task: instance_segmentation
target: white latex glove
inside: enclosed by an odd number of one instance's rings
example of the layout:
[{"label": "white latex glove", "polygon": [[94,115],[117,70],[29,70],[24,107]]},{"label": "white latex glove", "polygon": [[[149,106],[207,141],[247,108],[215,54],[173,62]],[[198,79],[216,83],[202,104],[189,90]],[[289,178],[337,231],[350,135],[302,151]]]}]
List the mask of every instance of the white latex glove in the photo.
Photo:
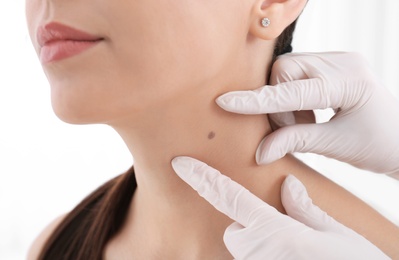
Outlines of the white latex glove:
[{"label": "white latex glove", "polygon": [[284,207],[289,216],[281,214],[275,209],[254,195],[242,186],[204,163],[188,157],[177,157],[172,162],[172,166],[178,175],[219,211],[236,221],[225,230],[224,241],[227,248],[236,259],[321,259],[325,260],[332,259],[336,260],[355,259],[390,259],[384,253],[370,242],[360,235],[336,221],[319,208],[313,204],[301,182],[292,175],[288,176],[283,184],[281,194]]},{"label": "white latex glove", "polygon": [[[364,59],[357,53],[303,53],[282,55],[273,65],[270,83],[277,86],[266,86],[253,91],[239,91],[227,93],[217,99],[217,103],[224,109],[235,113],[252,114],[277,113],[269,116],[276,125],[284,126],[266,137],[261,143],[257,152],[257,163],[266,164],[274,161],[282,157],[287,153],[300,152],[312,152],[343,161],[360,168],[376,172],[389,174],[399,180],[399,102],[376,78]],[[338,112],[328,123],[315,124],[312,110],[331,108]],[[302,112],[290,113],[297,110]]]}]

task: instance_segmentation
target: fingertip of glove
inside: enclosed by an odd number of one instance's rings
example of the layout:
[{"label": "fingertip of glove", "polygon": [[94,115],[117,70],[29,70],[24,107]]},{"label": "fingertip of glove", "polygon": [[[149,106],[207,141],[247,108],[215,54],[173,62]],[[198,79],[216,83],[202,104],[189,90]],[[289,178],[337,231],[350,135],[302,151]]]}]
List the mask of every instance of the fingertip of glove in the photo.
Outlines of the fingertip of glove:
[{"label": "fingertip of glove", "polygon": [[206,170],[206,164],[200,161],[190,157],[184,156],[175,157],[171,162],[172,167],[178,176],[185,182],[190,185],[193,189],[198,191],[199,186],[203,178],[203,174],[205,174]]},{"label": "fingertip of glove", "polygon": [[266,136],[260,143],[257,148],[255,156],[256,162],[259,165],[266,165],[271,163],[283,157],[284,155],[278,152],[281,150],[276,147],[273,147],[273,142],[270,143],[270,136]]},{"label": "fingertip of glove", "polygon": [[264,157],[264,151],[263,146],[265,142],[266,138],[264,138],[260,143],[258,146],[257,150],[256,151],[256,161],[258,165],[266,164],[265,163],[265,161],[263,157]]},{"label": "fingertip of glove", "polygon": [[194,166],[196,162],[196,160],[192,158],[185,156],[180,156],[173,158],[171,162],[172,167],[177,174],[178,175],[181,177],[183,177],[194,172]]},{"label": "fingertip of glove", "polygon": [[302,188],[303,186],[303,185],[293,174],[289,174],[286,178],[284,182],[287,185],[291,185],[291,187],[298,187]]},{"label": "fingertip of glove", "polygon": [[232,93],[227,93],[220,96],[216,99],[216,102],[219,106],[225,110],[229,111],[230,108],[231,110],[232,105],[231,105],[235,97]]},{"label": "fingertip of glove", "polygon": [[282,191],[282,194],[281,194],[283,202],[285,207],[289,206],[294,205],[302,207],[306,205],[306,203],[308,196],[305,186],[293,175],[291,174],[286,177],[286,178],[283,183],[281,191]]}]

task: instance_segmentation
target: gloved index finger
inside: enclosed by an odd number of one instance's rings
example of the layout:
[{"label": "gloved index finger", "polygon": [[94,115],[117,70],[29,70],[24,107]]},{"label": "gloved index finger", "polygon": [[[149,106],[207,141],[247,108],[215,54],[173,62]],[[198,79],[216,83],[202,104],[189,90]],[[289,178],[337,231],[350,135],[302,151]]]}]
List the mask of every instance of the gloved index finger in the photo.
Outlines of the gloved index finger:
[{"label": "gloved index finger", "polygon": [[278,211],[247,190],[243,186],[232,180],[215,169],[200,161],[189,157],[177,157],[172,160],[172,165],[177,174],[195,190],[219,211],[246,227],[248,226],[258,217],[263,214],[275,216],[279,215]]},{"label": "gloved index finger", "polygon": [[230,112],[242,114],[256,114],[277,113],[295,111],[320,109],[333,108],[339,108],[342,104],[342,97],[341,88],[337,87],[332,87],[328,85],[329,83],[319,78],[307,79],[281,83],[275,86],[265,86],[255,90],[249,91],[237,91],[229,92],[218,97],[216,101],[219,106],[225,110]]}]

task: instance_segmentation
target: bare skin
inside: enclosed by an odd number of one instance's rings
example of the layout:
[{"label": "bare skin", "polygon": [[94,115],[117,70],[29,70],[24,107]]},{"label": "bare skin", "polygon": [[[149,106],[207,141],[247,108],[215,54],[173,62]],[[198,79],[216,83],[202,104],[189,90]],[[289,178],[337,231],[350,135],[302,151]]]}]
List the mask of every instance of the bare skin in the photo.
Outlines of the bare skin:
[{"label": "bare skin", "polygon": [[[306,0],[241,0],[201,1],[195,0],[97,1],[57,1],[27,0],[27,17],[32,40],[36,50],[41,52],[35,37],[38,26],[56,20],[101,36],[105,39],[101,44],[75,57],[57,62],[42,65],[51,85],[53,108],[57,115],[66,122],[79,124],[94,123],[108,124],[120,134],[133,156],[138,187],[131,204],[127,220],[120,232],[109,242],[104,254],[107,259],[232,259],[222,240],[224,230],[232,221],[217,211],[177,177],[170,164],[174,157],[184,155],[194,157],[209,164],[243,185],[268,203],[284,213],[280,198],[280,187],[285,176],[292,173],[304,183],[315,203],[339,221],[363,235],[392,257],[399,257],[397,246],[399,235],[399,229],[358,199],[291,156],[286,157],[272,164],[260,167],[255,164],[255,151],[262,138],[271,131],[266,115],[246,116],[228,113],[216,105],[215,98],[228,91],[254,88],[264,85],[270,67],[275,40],[286,27],[297,18],[306,4]],[[34,260],[46,238],[58,223],[54,222],[39,238],[32,248],[30,257]],[[262,17],[269,17],[272,22],[267,31],[259,25]]]}]

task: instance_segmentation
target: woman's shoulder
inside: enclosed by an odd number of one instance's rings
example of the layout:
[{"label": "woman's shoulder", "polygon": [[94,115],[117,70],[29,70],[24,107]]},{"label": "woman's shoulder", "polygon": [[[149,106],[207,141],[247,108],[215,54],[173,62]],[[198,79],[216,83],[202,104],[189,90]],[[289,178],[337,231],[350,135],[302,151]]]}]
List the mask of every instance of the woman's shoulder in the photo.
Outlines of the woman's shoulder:
[{"label": "woman's shoulder", "polygon": [[27,255],[27,260],[37,260],[43,247],[50,236],[61,222],[63,221],[67,214],[62,214],[56,218],[45,227],[42,231],[36,238],[30,247],[30,248]]}]

